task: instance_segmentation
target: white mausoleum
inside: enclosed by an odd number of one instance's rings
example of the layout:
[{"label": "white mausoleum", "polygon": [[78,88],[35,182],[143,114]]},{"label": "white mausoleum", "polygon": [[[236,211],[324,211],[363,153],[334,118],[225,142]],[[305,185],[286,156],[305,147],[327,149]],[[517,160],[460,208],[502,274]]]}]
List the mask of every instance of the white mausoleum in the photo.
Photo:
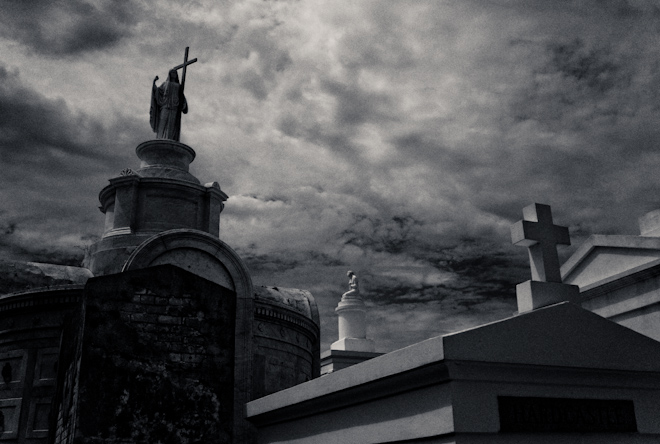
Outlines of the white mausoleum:
[{"label": "white mausoleum", "polygon": [[553,224],[549,206],[536,204],[524,209],[524,219],[512,227],[512,242],[528,248],[533,279],[517,286],[519,313],[511,318],[415,344],[247,403],[247,418],[258,428],[258,443],[289,444],[345,443],[660,443],[660,344],[654,317],[659,293],[660,239],[642,223],[642,236],[594,236],[560,269],[555,245],[569,242],[567,229]]}]

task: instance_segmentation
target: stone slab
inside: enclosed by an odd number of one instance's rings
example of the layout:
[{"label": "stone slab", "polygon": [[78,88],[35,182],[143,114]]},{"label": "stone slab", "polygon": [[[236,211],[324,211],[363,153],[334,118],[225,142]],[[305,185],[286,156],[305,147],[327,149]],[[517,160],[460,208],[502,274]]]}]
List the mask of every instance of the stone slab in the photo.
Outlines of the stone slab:
[{"label": "stone slab", "polygon": [[387,377],[392,376],[441,361],[444,357],[442,337],[438,336],[366,361],[345,369],[340,372],[332,373],[322,377],[253,401],[247,404],[247,417],[255,416],[294,404],[300,403],[360,385],[365,385]]},{"label": "stone slab", "polygon": [[331,350],[351,351],[360,352],[375,352],[375,345],[374,341],[370,339],[360,338],[343,338],[331,344]]},{"label": "stone slab", "polygon": [[355,351],[333,350],[331,349],[321,354],[321,358],[320,362],[321,368],[321,375],[340,370],[360,363],[365,361],[382,355],[383,353]]},{"label": "stone slab", "polygon": [[526,281],[516,286],[516,290],[518,310],[521,313],[561,302],[566,302],[579,303],[580,296],[579,287],[574,285],[568,285],[559,283],[534,281]]}]

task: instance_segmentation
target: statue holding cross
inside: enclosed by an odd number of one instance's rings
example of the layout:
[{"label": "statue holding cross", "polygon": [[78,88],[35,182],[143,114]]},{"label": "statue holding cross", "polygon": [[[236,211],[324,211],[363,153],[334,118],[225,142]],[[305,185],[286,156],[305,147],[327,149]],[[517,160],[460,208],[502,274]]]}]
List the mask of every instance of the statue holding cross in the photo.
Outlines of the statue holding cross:
[{"label": "statue holding cross", "polygon": [[[156,86],[156,81],[160,78],[155,76],[152,86],[152,90],[150,114],[150,122],[152,129],[156,134],[158,139],[168,139],[178,141],[180,137],[181,117],[181,113],[185,114],[189,111],[184,93],[187,66],[197,61],[197,58],[188,61],[188,54],[189,48],[185,47],[184,64],[173,67],[169,72],[168,79],[159,86]],[[183,68],[181,84],[179,81],[177,70]]]}]

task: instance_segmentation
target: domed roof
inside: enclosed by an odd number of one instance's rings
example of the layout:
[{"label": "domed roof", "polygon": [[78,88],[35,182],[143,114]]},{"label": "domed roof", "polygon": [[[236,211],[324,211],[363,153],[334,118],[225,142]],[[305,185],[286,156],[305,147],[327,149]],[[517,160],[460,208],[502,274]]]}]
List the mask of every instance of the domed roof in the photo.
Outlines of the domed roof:
[{"label": "domed roof", "polygon": [[278,306],[297,312],[303,315],[314,322],[318,322],[318,310],[313,296],[309,291],[292,288],[258,286],[254,288],[255,297],[255,301]]},{"label": "domed roof", "polygon": [[68,285],[83,284],[94,275],[86,268],[44,263],[12,261],[0,261],[0,294],[6,294],[25,291],[32,289]]}]

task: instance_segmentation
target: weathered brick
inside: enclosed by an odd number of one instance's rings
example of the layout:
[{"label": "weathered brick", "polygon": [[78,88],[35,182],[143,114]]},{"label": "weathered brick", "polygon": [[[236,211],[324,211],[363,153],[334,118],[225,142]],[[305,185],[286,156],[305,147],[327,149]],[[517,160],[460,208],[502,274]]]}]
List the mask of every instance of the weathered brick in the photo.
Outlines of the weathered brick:
[{"label": "weathered brick", "polygon": [[153,303],[156,305],[167,305],[168,303],[168,298],[164,297],[156,296],[155,295]]},{"label": "weathered brick", "polygon": [[165,306],[153,305],[144,306],[147,313],[164,314],[168,313],[167,312],[167,307]]},{"label": "weathered brick", "polygon": [[142,295],[140,299],[141,303],[146,304],[154,304],[155,298],[153,295]]},{"label": "weathered brick", "polygon": [[154,314],[142,313],[135,313],[131,315],[131,321],[134,322],[141,322],[156,323],[158,320],[158,316]]},{"label": "weathered brick", "polygon": [[184,346],[186,353],[191,354],[204,354],[205,350],[206,349],[202,346],[196,345],[188,345]]},{"label": "weathered brick", "polygon": [[180,317],[171,316],[165,315],[160,315],[157,317],[158,323],[165,324],[170,324],[174,325],[181,324],[182,320]]},{"label": "weathered brick", "polygon": [[204,343],[205,340],[201,333],[195,330],[190,331],[189,329],[184,336],[184,342],[188,341],[193,344]]},{"label": "weathered brick", "polygon": [[143,307],[141,304],[129,303],[124,303],[119,307],[121,311],[131,312],[133,313],[144,312]]},{"label": "weathered brick", "polygon": [[184,320],[184,325],[197,330],[201,328],[202,324],[202,321],[201,321],[195,317],[194,318],[188,317],[187,316]]},{"label": "weathered brick", "polygon": [[199,363],[203,361],[205,357],[206,356],[204,356],[200,354],[196,354],[184,353],[186,354],[181,354],[181,359],[183,362],[190,363]]},{"label": "weathered brick", "polygon": [[144,332],[156,332],[158,328],[156,324],[152,323],[135,323],[135,327],[137,331]]},{"label": "weathered brick", "polygon": [[166,312],[168,315],[175,316],[181,316],[183,311],[183,307],[181,306],[170,306],[172,305],[165,307],[166,308]]}]

